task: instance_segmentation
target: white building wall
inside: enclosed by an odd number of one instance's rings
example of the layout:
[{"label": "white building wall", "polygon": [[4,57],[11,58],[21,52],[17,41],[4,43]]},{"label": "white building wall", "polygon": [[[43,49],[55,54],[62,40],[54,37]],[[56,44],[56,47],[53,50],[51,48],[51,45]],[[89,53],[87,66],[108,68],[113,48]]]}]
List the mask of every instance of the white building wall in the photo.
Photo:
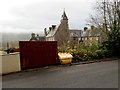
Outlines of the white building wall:
[{"label": "white building wall", "polygon": [[4,74],[14,72],[20,71],[21,70],[20,61],[20,54],[18,53],[11,53],[13,54],[0,55],[0,57],[3,59],[0,59],[0,64],[2,64],[2,66],[0,68],[0,74]]}]

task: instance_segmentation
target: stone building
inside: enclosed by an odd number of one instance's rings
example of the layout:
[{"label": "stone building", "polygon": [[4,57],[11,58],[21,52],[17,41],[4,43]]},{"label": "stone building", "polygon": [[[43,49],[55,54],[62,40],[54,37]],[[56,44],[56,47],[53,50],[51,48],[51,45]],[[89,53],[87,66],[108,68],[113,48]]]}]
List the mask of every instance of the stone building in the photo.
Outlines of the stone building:
[{"label": "stone building", "polygon": [[68,41],[70,36],[69,32],[68,23],[68,19],[64,10],[62,17],[62,18],[59,25],[55,26],[57,25],[51,25],[53,26],[48,28],[50,29],[47,31],[45,27],[45,31],[46,41],[58,41],[58,45],[60,46],[67,42]]},{"label": "stone building", "polygon": [[81,40],[82,30],[70,29],[69,28],[70,36],[71,46],[77,46],[75,45],[79,44],[79,43],[80,38]]},{"label": "stone building", "polygon": [[35,33],[32,33],[31,35],[31,39],[28,41],[45,41],[45,36],[39,36],[38,33],[36,37]]},{"label": "stone building", "polygon": [[68,19],[67,15],[66,14],[64,10],[62,17],[62,18],[59,25],[53,25],[50,27],[49,27],[48,31],[45,27],[44,31],[46,39],[46,41],[57,41],[58,42],[58,46],[62,46],[63,45],[69,40],[71,41],[72,39],[72,43],[74,39],[74,41],[78,40],[79,37],[80,39],[81,34],[81,30],[69,30]]},{"label": "stone building", "polygon": [[33,34],[32,32],[31,37],[32,38],[28,41],[37,41],[37,39],[34,32]]},{"label": "stone building", "polygon": [[104,41],[104,38],[105,34],[106,33],[102,32],[103,31],[93,26],[91,26],[91,29],[84,28],[84,30],[81,37],[81,41],[85,42],[86,45],[91,45],[100,43]]}]

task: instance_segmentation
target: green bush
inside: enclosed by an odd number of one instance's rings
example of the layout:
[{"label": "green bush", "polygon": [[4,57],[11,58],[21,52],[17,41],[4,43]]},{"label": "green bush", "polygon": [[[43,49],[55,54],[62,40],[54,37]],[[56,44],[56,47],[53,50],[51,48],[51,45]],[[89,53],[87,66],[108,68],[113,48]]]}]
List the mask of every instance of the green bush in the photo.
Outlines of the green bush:
[{"label": "green bush", "polygon": [[74,56],[73,60],[86,61],[91,59],[92,53],[92,52],[85,50],[87,49],[81,49],[83,50],[78,51],[80,50],[74,52],[73,54],[72,52],[73,58]]},{"label": "green bush", "polygon": [[113,40],[108,40],[110,41],[106,41],[102,43],[102,47],[100,48],[104,48],[102,49],[107,50],[107,54],[108,52],[110,57],[110,55],[113,56],[120,56],[120,40],[115,40],[117,41]]},{"label": "green bush", "polygon": [[103,50],[103,52],[106,58],[107,57],[111,57],[111,53],[107,50]]},{"label": "green bush", "polygon": [[99,57],[95,52],[93,53],[92,54],[91,58],[94,59],[98,59]]},{"label": "green bush", "polygon": [[83,43],[78,44],[80,45],[74,46],[74,48],[70,48],[69,45],[65,45],[62,47],[58,48],[58,52],[64,52],[62,53],[67,52],[71,54],[72,54],[73,58],[73,62],[80,61],[87,61],[93,59],[98,59],[106,57],[109,57],[110,55],[109,51],[108,50],[104,48],[100,45],[99,44],[90,46],[85,46],[85,44]]},{"label": "green bush", "polygon": [[105,57],[104,53],[105,54],[104,50],[96,50],[95,52],[98,56],[100,58],[104,58]]}]

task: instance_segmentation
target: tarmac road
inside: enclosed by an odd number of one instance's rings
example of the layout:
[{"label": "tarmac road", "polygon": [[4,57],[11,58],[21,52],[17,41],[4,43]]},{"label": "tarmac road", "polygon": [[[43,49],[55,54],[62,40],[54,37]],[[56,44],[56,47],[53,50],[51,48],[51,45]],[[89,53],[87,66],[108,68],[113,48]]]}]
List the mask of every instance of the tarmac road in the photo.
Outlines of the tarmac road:
[{"label": "tarmac road", "polygon": [[63,67],[55,67],[48,69],[37,70],[37,71],[22,72],[14,74],[11,74],[3,76],[2,81],[3,82],[2,84],[3,88],[118,88],[118,60],[114,60],[116,61],[111,61],[95,63],[89,64],[75,65]]}]

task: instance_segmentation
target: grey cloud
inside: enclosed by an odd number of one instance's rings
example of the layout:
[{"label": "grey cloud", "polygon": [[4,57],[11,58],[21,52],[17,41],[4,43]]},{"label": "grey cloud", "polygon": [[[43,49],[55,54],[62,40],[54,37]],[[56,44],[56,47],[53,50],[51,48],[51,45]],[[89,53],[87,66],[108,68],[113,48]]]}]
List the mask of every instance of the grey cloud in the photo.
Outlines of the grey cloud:
[{"label": "grey cloud", "polygon": [[84,5],[82,1],[81,3],[75,2],[70,2],[66,3],[62,2],[41,2],[37,3],[33,3],[28,5],[13,7],[12,10],[9,11],[11,15],[13,15],[16,19],[17,20],[10,21],[6,21],[1,24],[6,27],[11,27],[15,29],[22,29],[29,30],[33,29],[34,32],[34,29],[41,30],[42,32],[45,27],[49,27],[52,24],[58,24],[61,18],[61,16],[63,12],[63,8],[67,9],[66,10],[67,15],[68,15],[70,26],[70,28],[78,28],[78,29],[82,26],[84,25],[85,21],[85,19],[87,19],[89,15],[89,13],[93,10],[89,9],[92,7],[87,5],[91,5],[89,3],[85,4]]}]

